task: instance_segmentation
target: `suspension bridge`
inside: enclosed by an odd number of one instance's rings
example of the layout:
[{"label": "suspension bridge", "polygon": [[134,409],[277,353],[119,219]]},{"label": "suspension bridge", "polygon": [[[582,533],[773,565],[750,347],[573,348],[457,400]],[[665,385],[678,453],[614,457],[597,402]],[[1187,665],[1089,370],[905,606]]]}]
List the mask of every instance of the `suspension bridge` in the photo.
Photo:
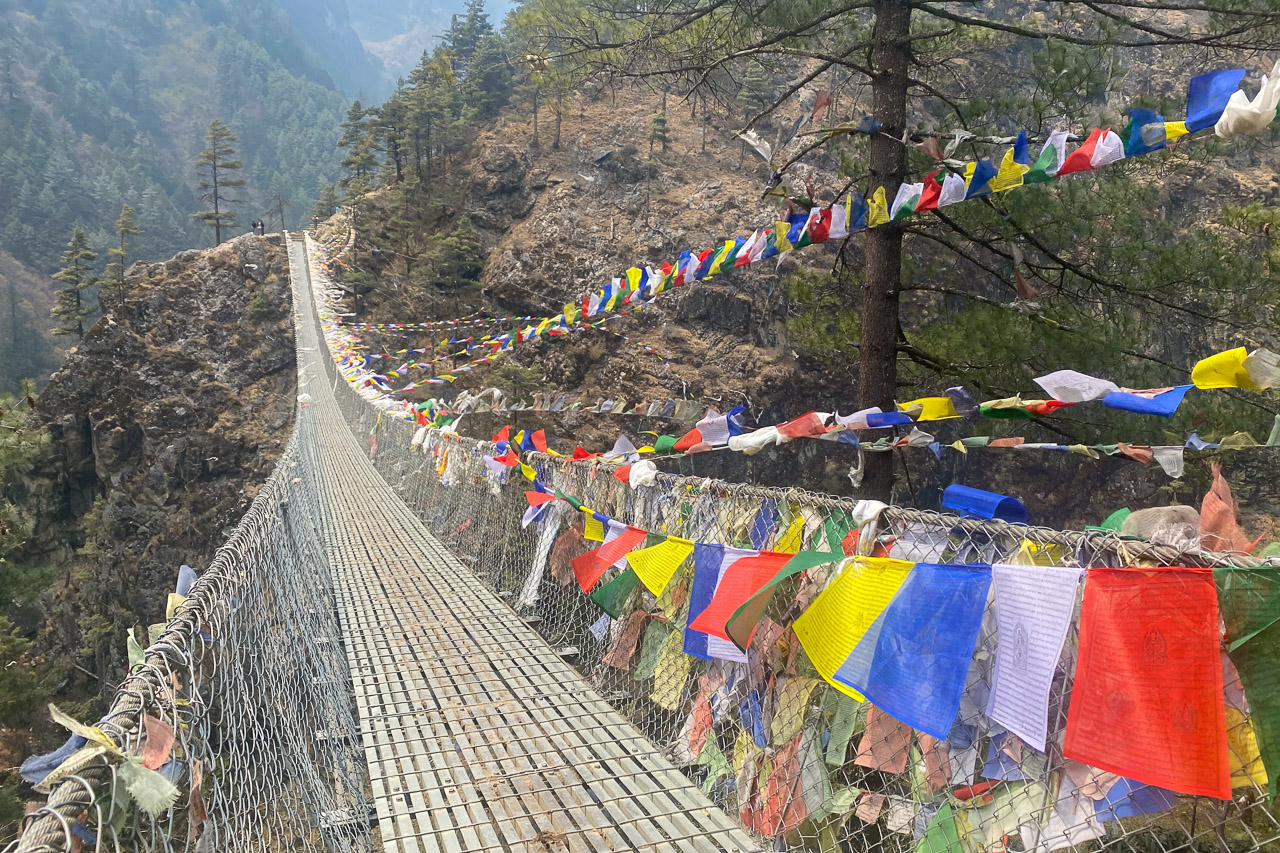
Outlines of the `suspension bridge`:
[{"label": "suspension bridge", "polygon": [[[1049,701],[1050,749],[1041,756],[984,719],[995,630],[986,620],[956,726],[945,741],[917,734],[818,679],[778,612],[764,618],[751,654],[740,661],[693,659],[682,653],[690,590],[675,583],[659,597],[640,591],[632,608],[610,620],[580,592],[566,566],[581,532],[556,514],[527,530],[521,524],[523,494],[483,478],[485,444],[438,433],[415,447],[409,422],[381,416],[338,375],[321,333],[317,303],[330,298],[305,236],[286,237],[294,290],[299,401],[293,437],[275,473],[97,726],[110,744],[74,754],[44,784],[49,801],[28,815],[15,850],[435,851],[489,853],[668,851],[852,850],[986,853],[1079,849],[1253,851],[1280,843],[1246,706],[1230,715],[1233,795],[1228,800],[1188,796],[1074,765],[1060,754],[1072,673],[1058,671]],[[737,546],[760,530],[761,505],[786,510],[806,539],[855,506],[842,498],[661,475],[658,485],[631,490],[601,468],[530,454],[539,476],[618,519],[692,540]],[[1067,533],[890,508],[880,522],[895,534],[892,556],[923,561],[976,552],[989,562],[1032,551],[1040,565],[1241,565],[1242,556],[1188,553],[1098,533]],[[157,807],[131,786],[125,765],[146,751],[161,724],[176,734],[160,770],[179,794]],[[1073,620],[1066,647],[1079,639]]]}]

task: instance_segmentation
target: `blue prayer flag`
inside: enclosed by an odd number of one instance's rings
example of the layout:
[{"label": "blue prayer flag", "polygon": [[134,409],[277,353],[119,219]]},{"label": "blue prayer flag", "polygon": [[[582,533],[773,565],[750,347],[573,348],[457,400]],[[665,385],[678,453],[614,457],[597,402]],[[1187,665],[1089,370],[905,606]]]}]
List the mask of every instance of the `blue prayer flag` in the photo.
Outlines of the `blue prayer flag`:
[{"label": "blue prayer flag", "polygon": [[694,630],[688,627],[711,602],[719,577],[719,571],[724,555],[724,546],[704,543],[694,543],[694,573],[689,602],[689,613],[684,632],[684,653],[705,660],[712,660],[708,650],[708,635],[704,632]]},{"label": "blue prayer flag", "polygon": [[965,195],[965,200],[991,193],[989,183],[998,173],[998,167],[989,159],[984,159],[977,162]]},{"label": "blue prayer flag", "polygon": [[868,210],[865,198],[861,193],[853,193],[851,196],[851,202],[850,211],[848,219],[848,229],[850,233],[867,230],[867,214]]},{"label": "blue prayer flag", "polygon": [[1134,780],[1123,777],[1108,790],[1103,799],[1095,802],[1095,813],[1098,820],[1104,822],[1157,813],[1171,810],[1175,805],[1174,793],[1166,789],[1138,782]]},{"label": "blue prayer flag", "polygon": [[787,235],[787,240],[794,245],[798,243],[808,223],[810,214],[807,212],[790,213],[786,216],[786,220],[790,226]]},{"label": "blue prayer flag", "polygon": [[1030,165],[1029,154],[1029,146],[1026,131],[1020,131],[1014,145],[1014,154],[1013,158],[1014,162],[1023,165]]},{"label": "blue prayer flag", "polygon": [[852,688],[899,721],[940,739],[946,739],[955,721],[978,635],[992,577],[991,566],[917,563],[896,595],[834,675],[836,680]]},{"label": "blue prayer flag", "polygon": [[1102,399],[1103,405],[1110,408],[1142,414],[1149,414],[1167,417],[1172,416],[1177,410],[1188,390],[1194,385],[1179,386],[1150,398],[1135,394],[1117,391],[1108,392]]},{"label": "blue prayer flag", "polygon": [[757,550],[762,549],[772,533],[778,516],[778,500],[774,498],[765,498],[752,525],[750,536],[752,547]]},{"label": "blue prayer flag", "polygon": [[882,428],[905,424],[913,423],[912,419],[904,413],[896,412],[888,413],[871,413],[867,415],[867,424],[868,428]]},{"label": "blue prayer flag", "polygon": [[1150,110],[1139,108],[1130,108],[1129,113],[1131,120],[1126,138],[1124,141],[1126,158],[1149,153],[1165,148],[1167,144],[1164,117]]},{"label": "blue prayer flag", "polygon": [[1198,75],[1190,79],[1185,125],[1189,133],[1214,126],[1222,114],[1232,94],[1237,91],[1246,73],[1245,69],[1228,69]]}]

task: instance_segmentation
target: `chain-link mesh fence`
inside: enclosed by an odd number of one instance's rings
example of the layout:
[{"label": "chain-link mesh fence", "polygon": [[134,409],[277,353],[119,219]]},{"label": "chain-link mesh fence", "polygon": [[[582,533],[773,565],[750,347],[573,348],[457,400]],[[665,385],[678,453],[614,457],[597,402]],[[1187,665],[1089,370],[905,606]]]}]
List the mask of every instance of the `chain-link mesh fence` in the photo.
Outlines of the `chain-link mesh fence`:
[{"label": "chain-link mesh fence", "polygon": [[[283,457],[238,526],[120,689],[98,727],[113,746],[101,749],[92,739],[58,766],[36,790],[50,790],[47,803],[27,816],[17,850],[278,851],[288,849],[359,851],[371,849],[366,775],[350,698],[350,678],[337,623],[323,536],[326,507],[317,477],[315,420],[305,405],[297,411],[294,432]],[[145,756],[177,790],[176,800],[146,809],[137,806],[156,780],[138,782],[133,770]],[[162,746],[172,732],[172,749]]]},{"label": "chain-link mesh fence", "polygon": [[[607,570],[588,595],[579,587],[572,560],[601,543],[584,539],[586,515],[556,501],[528,527],[522,525],[530,482],[514,467],[501,472],[484,458],[499,455],[495,445],[433,431],[418,435],[416,424],[378,411],[345,383],[335,383],[341,409],[382,474],[436,535],[669,756],[712,800],[777,850],[993,853],[997,851],[1120,850],[1137,852],[1280,850],[1280,823],[1269,803],[1261,749],[1275,748],[1266,714],[1253,716],[1232,659],[1220,651],[1211,568],[1235,566],[1246,599],[1267,597],[1279,571],[1246,556],[1160,546],[1106,532],[1074,533],[891,507],[869,529],[857,501],[810,493],[659,474],[656,484],[634,487],[614,477],[615,464],[523,453],[540,483],[622,524],[665,536],[751,551],[830,551],[840,558],[779,583],[744,655],[726,644],[707,659],[685,653],[699,557],[695,549],[657,597],[628,576],[625,560]],[[797,619],[837,579],[857,572],[902,571],[912,563],[993,565],[996,581],[977,598],[976,637],[933,636],[937,649],[899,649],[908,669],[953,646],[962,650],[959,711],[932,735],[909,726],[824,680],[798,637]],[[1186,630],[1200,637],[1200,673],[1165,671],[1161,682],[1113,690],[1102,698],[1102,715],[1117,717],[1112,739],[1164,730],[1142,722],[1173,717],[1170,741],[1142,744],[1157,753],[1149,764],[1185,769],[1221,757],[1231,786],[1217,797],[1187,795],[1069,759],[1063,754],[1081,642],[1083,570],[1148,566],[1152,572],[1115,573],[1123,582],[1154,589],[1163,579],[1210,594],[1182,602],[1198,608]],[[1014,664],[1048,666],[1044,743],[1034,745],[988,715],[999,649],[997,590],[1002,578],[1010,596],[1006,619],[1021,592],[1024,622],[1004,629]],[[1154,676],[1148,664],[1182,629],[1143,624],[1136,675]],[[947,683],[936,670],[899,673],[916,687],[916,701],[927,709]],[[949,626],[965,602],[926,588],[916,599],[937,601],[938,618],[918,623],[928,630]],[[1256,660],[1241,669],[1255,702],[1276,699]],[[1180,682],[1216,685],[1216,699],[1192,709],[1177,688]],[[1214,741],[1222,755],[1169,754]],[[1055,600],[1063,632],[1060,655],[1050,634]],[[1104,623],[1124,616],[1126,609],[1099,606],[1094,617]],[[1135,705],[1135,698],[1171,690],[1166,704]],[[1155,604],[1151,618],[1178,620],[1181,610],[1161,614]],[[1055,569],[1070,585],[1048,586]],[[1124,666],[1102,657],[1093,669]],[[865,613],[862,624],[884,629]]]},{"label": "chain-link mesh fence", "polygon": [[[774,850],[989,852],[1022,850],[1235,851],[1280,849],[1280,825],[1268,802],[1264,757],[1274,757],[1275,672],[1274,570],[1242,555],[1207,554],[1129,541],[1108,533],[1066,533],[889,507],[869,527],[864,506],[836,497],[665,475],[635,488],[613,477],[614,465],[525,454],[539,481],[622,523],[653,533],[743,551],[827,551],[837,558],[779,582],[743,655],[729,644],[704,644],[702,657],[684,653],[700,565],[696,550],[655,597],[620,566],[608,568],[587,596],[579,586],[572,560],[599,543],[584,541],[586,516],[557,501],[524,527],[526,479],[486,463],[494,445],[431,431],[415,446],[416,425],[371,407],[326,364],[341,410],[383,476],[434,533],[559,651],[713,800]],[[170,720],[182,733],[172,761],[188,780],[181,803],[156,820],[134,817],[122,823],[125,839],[102,832],[113,821],[112,764],[101,761],[56,786],[49,807],[31,820],[21,850],[66,849],[77,821],[110,848],[189,849],[198,812],[210,814],[197,843],[201,849],[361,849],[370,845],[358,754],[342,733],[355,732],[319,542],[325,511],[304,406],[289,453],[232,540],[114,704],[103,729],[137,752],[142,712]],[[840,582],[861,572],[880,575],[886,600],[914,602],[935,614],[897,635],[869,610],[844,614],[845,635],[826,636],[827,652],[865,647],[851,633],[914,637],[919,643],[884,658],[904,664],[896,685],[915,683],[915,706],[936,707],[944,687],[960,697],[941,729],[936,712],[915,729],[820,677],[802,621]],[[1125,575],[1147,591],[1172,586],[1155,623],[1138,623],[1137,662],[1090,656],[1104,677],[1135,671],[1147,681],[1102,692],[1099,701],[1114,730],[1087,733],[1117,751],[1089,765],[1063,756],[1083,653],[1082,619],[1133,629],[1123,597],[1087,606],[1080,583],[1049,585],[1052,570],[1184,566]],[[992,704],[1001,656],[1020,668],[1047,667],[1043,743]],[[943,597],[939,585],[907,595],[910,563],[995,567],[978,595]],[[1096,764],[1133,766],[1135,747],[1170,780],[1230,778],[1229,789],[1197,797],[1097,769]],[[1217,612],[1195,567],[1242,566],[1217,577],[1231,655],[1219,654]],[[1022,598],[1022,628],[1001,623],[1000,583],[1041,579]],[[972,642],[947,632],[961,622],[973,628]],[[196,760],[204,783],[188,798]],[[1062,644],[1053,637],[1054,613],[1061,619]],[[1139,701],[1164,691],[1168,703]]]}]

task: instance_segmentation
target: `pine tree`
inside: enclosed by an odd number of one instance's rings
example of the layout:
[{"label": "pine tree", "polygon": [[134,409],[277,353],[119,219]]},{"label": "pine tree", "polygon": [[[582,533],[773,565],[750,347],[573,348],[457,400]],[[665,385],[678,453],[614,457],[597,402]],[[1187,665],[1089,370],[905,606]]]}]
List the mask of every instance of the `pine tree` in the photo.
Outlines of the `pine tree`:
[{"label": "pine tree", "polygon": [[209,125],[206,141],[208,148],[202,152],[195,162],[199,182],[200,198],[211,205],[211,209],[197,212],[192,217],[215,229],[215,244],[221,244],[221,230],[234,224],[235,212],[224,208],[228,205],[240,203],[241,199],[229,197],[228,192],[245,186],[245,180],[227,175],[243,168],[242,161],[230,159],[237,153],[234,144],[238,139],[221,120],[216,119]]},{"label": "pine tree", "polygon": [[340,202],[334,183],[328,183],[323,188],[313,207],[313,214],[323,219],[325,219],[333,215]]},{"label": "pine tree", "polygon": [[94,312],[96,306],[91,305],[85,291],[97,284],[97,279],[93,272],[93,265],[98,256],[90,250],[87,238],[83,229],[76,227],[61,259],[62,267],[53,277],[64,285],[56,293],[52,316],[61,323],[52,333],[60,335],[74,335],[81,340],[84,336],[83,320]]},{"label": "pine tree", "polygon": [[461,217],[447,236],[438,239],[430,255],[431,280],[438,287],[456,289],[478,281],[483,268],[484,255],[478,232],[468,217]]},{"label": "pine tree", "polygon": [[106,267],[101,294],[105,297],[109,292],[111,300],[116,307],[122,307],[126,300],[125,272],[129,247],[129,238],[144,233],[134,222],[134,209],[125,203],[114,226],[119,245],[108,250],[108,254],[112,260]]}]

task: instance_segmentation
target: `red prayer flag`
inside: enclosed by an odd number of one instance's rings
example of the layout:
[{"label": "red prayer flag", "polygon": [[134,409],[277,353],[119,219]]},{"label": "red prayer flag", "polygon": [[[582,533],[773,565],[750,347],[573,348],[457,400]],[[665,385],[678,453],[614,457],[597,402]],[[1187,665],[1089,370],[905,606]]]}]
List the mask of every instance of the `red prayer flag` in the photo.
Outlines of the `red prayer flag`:
[{"label": "red prayer flag", "polygon": [[630,551],[643,542],[647,535],[644,530],[628,526],[620,535],[602,545],[571,560],[575,576],[584,593],[588,593],[601,576],[612,564],[621,559]]},{"label": "red prayer flag", "polygon": [[1083,144],[1069,155],[1065,159],[1063,164],[1056,174],[1059,178],[1071,173],[1092,170],[1092,160],[1098,144],[1110,128],[1103,130],[1099,128],[1095,128]]},{"label": "red prayer flag", "polygon": [[809,231],[811,242],[815,244],[824,242],[828,239],[831,222],[831,208],[823,208],[817,217],[811,218],[809,225]]},{"label": "red prayer flag", "polygon": [[726,623],[744,604],[778,574],[782,567],[793,558],[794,554],[766,551],[761,551],[757,555],[738,558],[724,570],[711,602],[687,627],[728,641],[732,641],[726,630]]},{"label": "red prayer flag", "polygon": [[916,207],[916,213],[937,209],[941,191],[941,185],[936,181],[937,170],[926,176],[924,180],[924,188],[919,202]]},{"label": "red prayer flag", "polygon": [[777,426],[777,430],[779,434],[792,438],[801,438],[821,435],[826,432],[826,427],[821,417],[813,410],[799,417]]},{"label": "red prayer flag", "polygon": [[1231,797],[1215,583],[1211,570],[1176,568],[1150,570],[1093,568],[1088,571],[1083,600],[1078,661],[1067,721],[1064,755],[1094,767],[1177,792],[1227,799]]},{"label": "red prayer flag", "polygon": [[700,429],[694,428],[684,435],[673,445],[672,450],[683,453],[703,441]]}]

